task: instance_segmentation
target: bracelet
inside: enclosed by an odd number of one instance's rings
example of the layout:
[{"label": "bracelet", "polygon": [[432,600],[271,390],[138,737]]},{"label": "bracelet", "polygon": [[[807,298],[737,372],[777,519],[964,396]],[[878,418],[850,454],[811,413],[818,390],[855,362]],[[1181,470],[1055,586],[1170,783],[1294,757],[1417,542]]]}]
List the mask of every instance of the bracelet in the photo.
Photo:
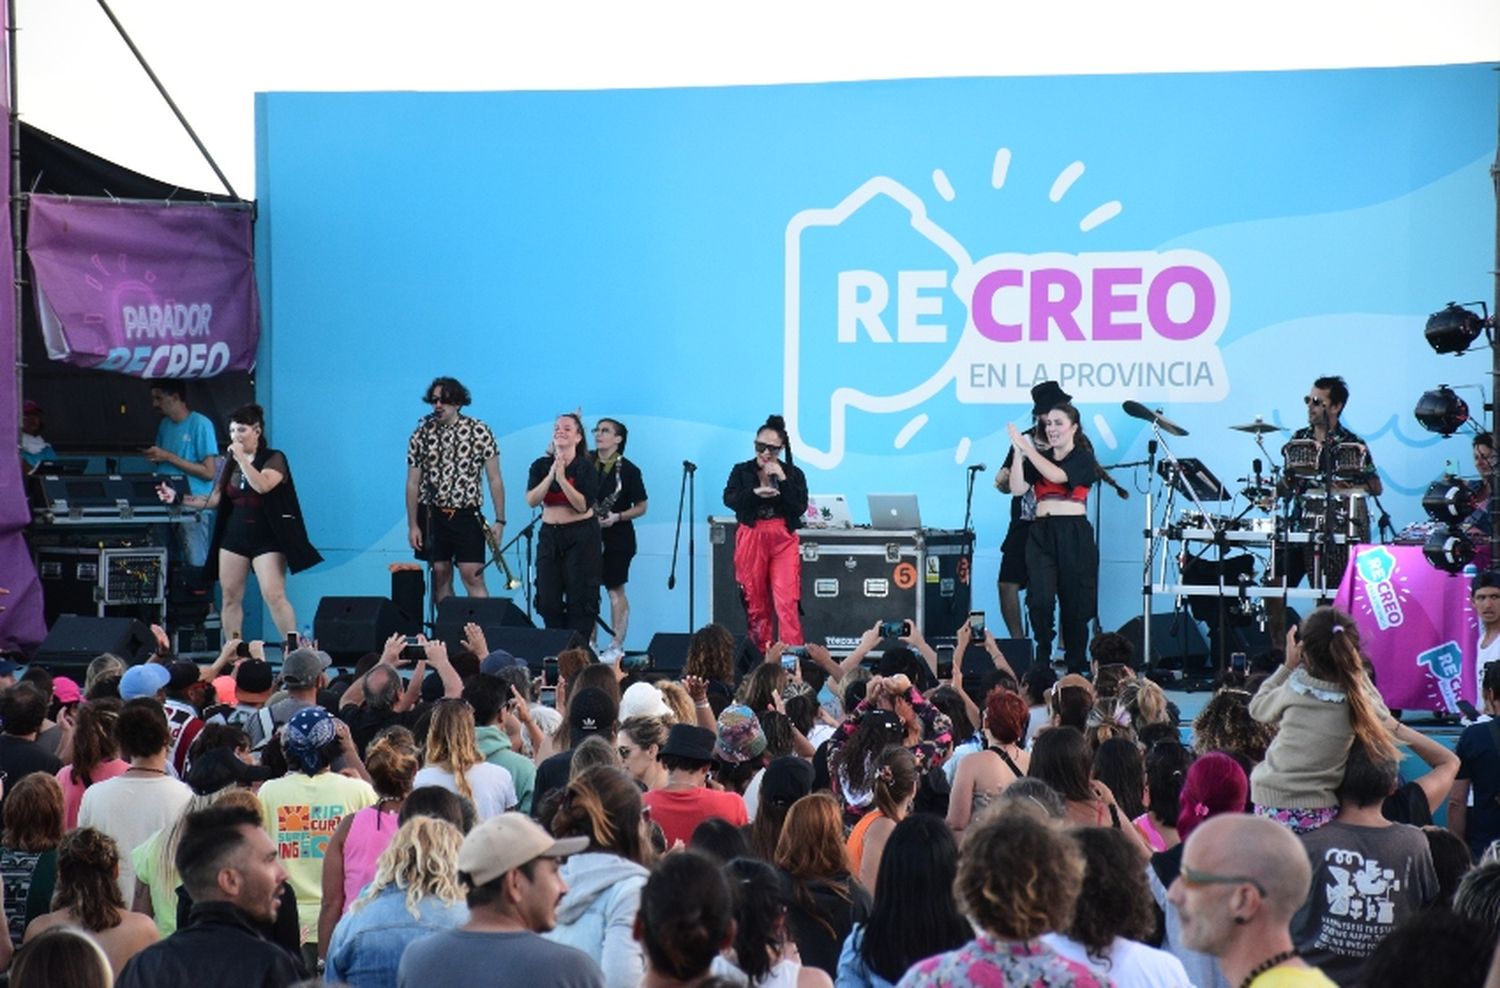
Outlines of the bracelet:
[{"label": "bracelet", "polygon": [[696,708],[701,709],[711,709],[711,705],[708,701],[704,700],[705,701],[697,701],[695,704]]}]

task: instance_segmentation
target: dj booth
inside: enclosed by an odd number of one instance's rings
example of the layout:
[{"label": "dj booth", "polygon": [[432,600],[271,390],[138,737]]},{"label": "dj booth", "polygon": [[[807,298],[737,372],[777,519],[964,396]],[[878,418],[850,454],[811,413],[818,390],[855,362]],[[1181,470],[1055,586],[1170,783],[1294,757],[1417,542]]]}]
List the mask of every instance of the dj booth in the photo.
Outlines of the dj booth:
[{"label": "dj booth", "polygon": [[[49,628],[63,615],[91,617],[132,617],[148,623],[167,624],[170,584],[168,541],[174,537],[174,526],[196,520],[198,512],[181,507],[181,495],[188,493],[186,478],[181,475],[48,473],[46,465],[28,479],[32,521],[28,535],[44,597],[44,615]],[[179,493],[177,504],[163,505],[155,490],[165,482]]]},{"label": "dj booth", "polygon": [[[879,621],[912,619],[927,638],[950,637],[967,618],[971,607],[972,532],[928,528],[893,530],[853,527],[849,528],[805,528],[798,531],[801,546],[803,630],[806,641],[822,644],[836,655],[848,655],[862,634]],[[710,619],[738,635],[746,632],[745,607],[735,577],[733,559],[737,524],[734,518],[709,517],[709,538],[712,550],[712,586]]]}]

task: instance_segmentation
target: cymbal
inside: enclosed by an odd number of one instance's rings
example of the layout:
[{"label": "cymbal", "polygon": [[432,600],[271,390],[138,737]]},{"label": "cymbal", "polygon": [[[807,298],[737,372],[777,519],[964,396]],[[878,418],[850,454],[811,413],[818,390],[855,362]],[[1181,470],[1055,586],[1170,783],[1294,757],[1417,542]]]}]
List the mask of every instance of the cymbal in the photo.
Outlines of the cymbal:
[{"label": "cymbal", "polygon": [[1258,418],[1254,422],[1240,425],[1229,426],[1233,430],[1259,435],[1264,434],[1288,431],[1285,427],[1269,424]]},{"label": "cymbal", "polygon": [[1186,429],[1168,419],[1159,412],[1148,408],[1140,403],[1132,400],[1123,402],[1122,408],[1128,415],[1154,424],[1164,432],[1174,436],[1185,436],[1189,434]]}]

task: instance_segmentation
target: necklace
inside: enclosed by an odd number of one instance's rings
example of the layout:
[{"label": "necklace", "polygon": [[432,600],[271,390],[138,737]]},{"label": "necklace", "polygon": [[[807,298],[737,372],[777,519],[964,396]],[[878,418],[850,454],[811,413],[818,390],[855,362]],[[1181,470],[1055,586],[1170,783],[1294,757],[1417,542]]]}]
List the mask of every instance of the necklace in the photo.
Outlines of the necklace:
[{"label": "necklace", "polygon": [[131,766],[127,771],[150,773],[161,775],[166,775],[165,769],[161,769],[145,766]]},{"label": "necklace", "polygon": [[1299,956],[1297,950],[1293,948],[1276,954],[1262,962],[1250,971],[1240,983],[1239,988],[1247,988],[1262,974],[1283,963]]}]

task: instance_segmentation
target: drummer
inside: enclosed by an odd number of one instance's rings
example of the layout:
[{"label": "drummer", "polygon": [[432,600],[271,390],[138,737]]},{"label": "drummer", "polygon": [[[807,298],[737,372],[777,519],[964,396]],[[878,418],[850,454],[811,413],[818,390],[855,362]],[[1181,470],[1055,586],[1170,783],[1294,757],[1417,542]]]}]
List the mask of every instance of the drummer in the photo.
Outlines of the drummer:
[{"label": "drummer", "polygon": [[[1333,487],[1336,493],[1380,495],[1383,487],[1365,442],[1341,424],[1341,416],[1349,396],[1348,384],[1339,375],[1316,378],[1304,400],[1307,409],[1308,425],[1293,434],[1291,441],[1310,441],[1315,444],[1317,459],[1316,476],[1296,476],[1286,471],[1280,481],[1280,495],[1295,499],[1294,512],[1300,512],[1302,497],[1310,487],[1321,483],[1319,478],[1334,473],[1336,451],[1340,445],[1358,446],[1365,449],[1363,465],[1356,470],[1341,469]],[[1306,554],[1299,552],[1286,553],[1284,574],[1288,586],[1297,586],[1306,574],[1307,566]],[[1341,573],[1341,566],[1340,573],[1329,573],[1330,583],[1336,583]]]}]

